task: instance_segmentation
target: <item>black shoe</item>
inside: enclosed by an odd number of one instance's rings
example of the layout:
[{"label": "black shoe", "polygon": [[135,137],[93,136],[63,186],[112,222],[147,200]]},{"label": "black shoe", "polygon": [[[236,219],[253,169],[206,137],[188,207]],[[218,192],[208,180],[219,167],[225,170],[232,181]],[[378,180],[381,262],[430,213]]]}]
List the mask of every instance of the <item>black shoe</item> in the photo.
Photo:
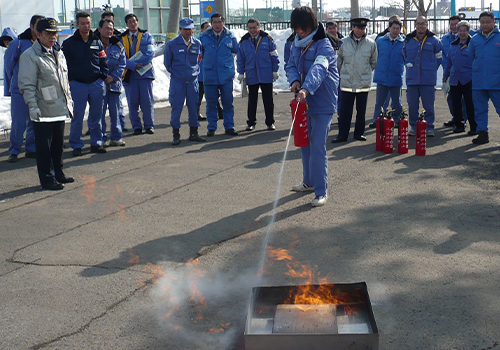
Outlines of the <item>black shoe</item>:
[{"label": "black shoe", "polygon": [[207,135],[207,137],[213,137],[215,134],[215,130],[208,130]]},{"label": "black shoe", "polygon": [[218,119],[221,120],[225,119],[223,118],[223,114],[221,113],[218,114]]},{"label": "black shoe", "polygon": [[189,141],[202,142],[206,142],[206,139],[201,138],[198,133],[194,133],[189,136]]},{"label": "black shoe", "polygon": [[29,158],[36,159],[36,152],[26,152],[25,154],[25,158]]},{"label": "black shoe", "polygon": [[472,143],[477,144],[485,144],[489,142],[489,139],[488,132],[484,131],[480,131],[478,137],[472,140]]},{"label": "black shoe", "polygon": [[469,136],[474,136],[479,134],[479,132],[475,130],[470,130],[468,133]]},{"label": "black shoe", "polygon": [[146,134],[153,134],[155,133],[154,128],[150,127],[152,128],[147,128],[146,130]]},{"label": "black shoe", "polygon": [[141,135],[143,133],[142,130],[143,129],[134,129],[134,130],[133,134],[136,135]]},{"label": "black shoe", "polygon": [[8,162],[13,163],[17,162],[18,160],[18,156],[13,154],[10,154],[8,158]]},{"label": "black shoe", "polygon": [[42,189],[51,190],[61,190],[64,188],[64,184],[53,181],[54,182],[42,184]]},{"label": "black shoe", "polygon": [[360,141],[367,141],[367,138],[365,136],[361,135],[359,136],[354,136],[354,139]]},{"label": "black shoe", "polygon": [[234,136],[238,136],[238,133],[233,129],[227,129],[226,131],[225,129],[225,134],[227,135]]},{"label": "black shoe", "polygon": [[268,125],[267,130],[270,131],[274,131],[276,128],[274,124],[270,124],[272,125]]},{"label": "black shoe", "polygon": [[90,152],[93,153],[105,153],[107,152],[105,148],[102,146],[91,146]]},{"label": "black shoe", "polygon": [[206,117],[200,114],[198,116],[198,121],[205,121],[208,119]]},{"label": "black shoe", "polygon": [[454,120],[450,120],[450,121],[444,123],[443,125],[446,127],[453,127],[455,126],[455,122]]},{"label": "black shoe", "polygon": [[255,125],[248,125],[245,130],[247,131],[251,131],[255,130]]},{"label": "black shoe", "polygon": [[180,134],[174,134],[173,136],[173,140],[171,144],[174,146],[176,146],[180,144],[181,143]]},{"label": "black shoe", "polygon": [[337,136],[338,137],[336,137],[330,142],[335,143],[346,142],[347,140],[347,138],[345,138]]},{"label": "black shoe", "polygon": [[128,132],[129,130],[129,129],[124,127],[123,129],[122,127],[122,132]]},{"label": "black shoe", "polygon": [[456,125],[453,130],[453,133],[460,133],[465,132],[465,127],[462,125]]},{"label": "black shoe", "polygon": [[376,123],[370,123],[369,126],[369,128],[376,128]]},{"label": "black shoe", "polygon": [[89,136],[91,131],[90,130],[89,128],[84,135],[87,136]]},{"label": "black shoe", "polygon": [[74,182],[74,178],[65,176],[66,175],[61,175],[63,176],[57,176],[55,177],[56,181],[62,184],[67,183],[72,183]]},{"label": "black shoe", "polygon": [[77,148],[73,150],[72,153],[73,157],[75,157],[82,156],[82,152],[81,148]]}]

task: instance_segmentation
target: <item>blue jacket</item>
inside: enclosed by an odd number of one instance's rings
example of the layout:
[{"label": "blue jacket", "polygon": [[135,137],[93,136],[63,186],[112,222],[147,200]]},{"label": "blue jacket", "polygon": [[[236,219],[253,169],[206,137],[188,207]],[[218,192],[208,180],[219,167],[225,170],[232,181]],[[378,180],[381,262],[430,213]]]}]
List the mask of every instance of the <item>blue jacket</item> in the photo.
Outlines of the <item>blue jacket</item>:
[{"label": "blue jacket", "polygon": [[468,47],[471,39],[470,34],[464,46],[460,46],[460,39],[458,38],[451,43],[447,58],[447,63],[443,75],[443,79],[449,79],[449,84],[453,86],[457,86],[459,81],[463,85],[469,83],[472,79],[472,58],[468,49]]},{"label": "blue jacket", "polygon": [[418,41],[415,30],[407,36],[405,40],[404,52],[406,68],[406,85],[430,85],[435,86],[437,81],[437,71],[442,61],[442,43],[433,33],[427,30],[422,43]]},{"label": "blue jacket", "polygon": [[246,71],[246,81],[247,85],[265,84],[273,82],[273,72],[277,72],[279,68],[279,60],[275,42],[272,37],[265,32],[261,30],[257,38],[257,45],[253,44],[252,39],[249,33],[245,34],[241,39],[239,44],[239,48],[237,56],[237,70],[239,74],[244,74]]},{"label": "blue jacket", "polygon": [[108,64],[109,70],[108,75],[112,76],[114,81],[109,84],[109,90],[115,92],[121,92],[122,88],[122,78],[126,65],[126,57],[123,45],[117,37],[113,37],[109,39],[109,46],[105,49],[108,60]]},{"label": "blue jacket", "polygon": [[[458,34],[453,35],[451,31],[441,37],[441,41],[443,46],[443,58],[442,62],[443,70],[445,69],[448,61],[447,58],[451,43],[456,39],[458,38]],[[471,37],[476,33],[471,29],[469,33]]]},{"label": "blue jacket", "polygon": [[68,75],[69,81],[77,81],[81,83],[88,84],[92,83],[99,79],[106,79],[108,72],[108,62],[103,45],[98,36],[90,30],[89,41],[84,42],[78,29],[74,34],[63,42],[62,50],[65,56],[68,68]]},{"label": "blue jacket", "polygon": [[171,78],[175,79],[184,83],[196,81],[200,71],[198,62],[199,56],[201,53],[201,43],[198,39],[191,37],[189,47],[185,45],[182,35],[180,35],[171,40],[165,45],[164,58],[164,64],[167,70],[171,74]]},{"label": "blue jacket", "polygon": [[295,38],[296,35],[293,31],[292,33],[287,39],[285,43],[284,50],[284,59],[285,69],[286,71],[286,66],[289,60],[291,51],[292,44]]},{"label": "blue jacket", "polygon": [[[154,67],[152,66],[152,62],[155,52],[155,47],[154,40],[151,34],[145,30],[138,29],[138,35],[142,35],[139,45],[139,51],[143,54],[141,58],[133,61],[129,59],[136,53],[137,43],[137,38],[130,42],[129,30],[127,30],[118,36],[125,48],[126,60],[126,75],[123,80],[124,82],[128,82],[132,74],[136,80],[145,79],[155,79]],[[141,76],[135,69],[138,63],[141,63],[144,67],[151,63],[151,68]]]},{"label": "blue jacket", "polygon": [[375,83],[391,87],[398,86],[402,86],[403,82],[404,62],[404,53],[403,55],[404,40],[401,35],[395,38],[394,45],[388,32],[387,34],[377,39],[376,42],[378,50],[378,59],[376,68],[375,68],[373,80]]},{"label": "blue jacket", "polygon": [[498,27],[495,25],[494,29],[487,39],[480,29],[476,31],[476,35],[473,36],[468,46],[470,55],[473,61],[472,64],[472,90],[500,90],[500,36]]},{"label": "blue jacket", "polygon": [[[6,38],[10,38],[13,40],[17,38],[18,37],[14,30],[10,27],[6,27],[2,32],[2,36],[0,38],[0,45],[5,47],[3,44],[3,38],[8,39]],[[5,60],[5,54],[4,56],[4,67],[3,71],[4,85],[4,96],[10,96],[10,80],[7,74]]]},{"label": "blue jacket", "polygon": [[238,44],[235,35],[225,27],[223,29],[219,40],[218,42],[211,26],[209,29],[202,33],[201,37],[203,60],[205,61],[203,65],[203,77],[205,85],[222,85],[233,79],[235,74],[234,59],[232,55],[238,53]]},{"label": "blue jacket", "polygon": [[30,28],[28,28],[9,44],[4,56],[4,73],[6,73],[5,77],[10,81],[10,93],[20,93],[18,85],[19,64],[19,60],[22,53],[32,46],[34,40],[32,37]]},{"label": "blue jacket", "polygon": [[291,53],[286,69],[287,77],[290,85],[296,81],[301,82],[301,87],[310,92],[306,98],[308,109],[312,114],[332,114],[336,112],[339,77],[337,66],[337,55],[325,33],[323,26],[319,23],[318,29],[312,40],[307,50],[302,55],[302,49],[292,44]]},{"label": "blue jacket", "polygon": [[[203,82],[203,62],[201,52],[198,60],[199,70],[200,71],[198,76],[198,80],[199,82]],[[200,40],[200,45],[201,43],[201,33],[200,36],[196,39]]]}]

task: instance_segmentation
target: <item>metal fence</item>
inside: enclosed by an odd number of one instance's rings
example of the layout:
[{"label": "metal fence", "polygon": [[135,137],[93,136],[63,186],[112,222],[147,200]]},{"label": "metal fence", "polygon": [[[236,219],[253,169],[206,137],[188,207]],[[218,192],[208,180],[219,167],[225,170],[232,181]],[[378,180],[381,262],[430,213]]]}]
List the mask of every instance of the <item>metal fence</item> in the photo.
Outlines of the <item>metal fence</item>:
[{"label": "metal fence", "polygon": [[[440,37],[449,31],[449,21],[446,17],[445,19],[429,19],[428,29]],[[389,24],[389,20],[373,20],[375,21],[370,21],[367,27],[367,34],[377,34],[385,30]],[[275,29],[276,30],[284,30],[290,28],[290,22],[261,22],[261,28],[267,31]],[[338,31],[345,36],[349,34],[351,30],[351,25],[349,20],[337,21],[338,25]],[[406,34],[415,30],[415,19],[403,21],[403,23]],[[227,23],[226,26],[230,29],[247,29],[247,23]],[[479,20],[475,18],[467,19],[471,26],[471,29],[476,30],[479,28]]]}]

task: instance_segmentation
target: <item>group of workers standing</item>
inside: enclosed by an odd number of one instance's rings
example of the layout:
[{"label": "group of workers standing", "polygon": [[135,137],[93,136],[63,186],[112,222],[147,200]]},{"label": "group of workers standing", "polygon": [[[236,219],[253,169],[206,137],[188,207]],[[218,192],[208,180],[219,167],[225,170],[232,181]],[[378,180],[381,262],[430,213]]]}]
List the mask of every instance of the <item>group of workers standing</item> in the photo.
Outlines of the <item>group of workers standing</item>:
[{"label": "group of workers standing", "polygon": [[[403,72],[406,68],[407,97],[411,129],[408,134],[414,135],[420,100],[423,105],[428,126],[427,135],[434,136],[434,100],[438,66],[445,66],[443,80],[450,84],[450,112],[454,118],[444,126],[454,126],[454,133],[465,132],[464,108],[470,127],[469,135],[479,135],[472,142],[479,144],[488,142],[488,99],[492,99],[496,109],[500,112],[500,84],[496,78],[500,71],[495,64],[500,37],[492,12],[483,12],[480,16],[480,29],[471,37],[469,24],[453,15],[450,19],[450,32],[441,41],[429,30],[426,17],[418,17],[415,22],[416,30],[405,36],[401,33],[403,26],[397,15],[390,18],[389,27],[374,41],[366,36],[367,18],[351,19],[351,33],[342,39],[336,24],[330,22],[324,27],[310,7],[298,7],[291,12],[291,26],[293,33],[285,44],[285,69],[291,90],[299,101],[306,100],[308,105],[307,118],[310,145],[302,148],[303,181],[292,190],[303,192],[315,191],[312,206],[322,206],[327,200],[328,169],[326,142],[333,114],[338,112],[338,134],[331,142],[347,142],[354,106],[357,112],[353,139],[364,141],[366,107],[374,69],[374,80],[377,84],[377,95],[373,120],[377,118],[381,108],[386,108],[391,100],[396,122],[402,110],[401,95]],[[3,34],[0,44],[8,45],[5,57],[6,80],[12,100],[12,129],[9,161],[16,161],[26,132],[26,156],[36,156],[40,182],[45,189],[61,189],[73,179],[64,175],[62,168],[64,120],[71,117],[70,144],[73,156],[80,156],[83,145],[82,134],[84,112],[88,102],[91,153],[106,153],[104,146],[125,146],[122,136],[125,123],[120,97],[122,83],[126,93],[134,135],[154,133],[154,101],[152,87],[154,76],[152,61],[155,54],[155,45],[152,36],[139,28],[138,18],[133,14],[126,15],[127,30],[121,33],[115,29],[112,12],[103,13],[97,32],[91,30],[90,13],[78,12],[76,16],[77,31],[60,46],[56,43],[58,27],[55,19],[33,16],[29,28],[11,42]],[[267,130],[275,130],[272,85],[278,78],[279,59],[274,41],[270,35],[261,29],[258,19],[250,19],[247,24],[248,33],[238,42],[220,14],[213,14],[199,38],[193,38],[194,22],[184,17],[179,24],[180,34],[165,45],[164,64],[170,75],[171,124],[173,135],[172,145],[180,145],[180,117],[185,101],[188,109],[189,141],[204,142],[198,131],[199,121],[205,119],[199,112],[201,99],[204,92],[206,100],[207,137],[214,136],[221,118],[226,135],[238,136],[234,128],[233,79],[235,75],[235,60],[238,81],[245,79],[249,89],[247,131],[255,130],[258,90],[261,89]],[[105,115],[108,110],[110,118],[110,140],[106,133]],[[143,113],[141,122],[139,107]]]}]

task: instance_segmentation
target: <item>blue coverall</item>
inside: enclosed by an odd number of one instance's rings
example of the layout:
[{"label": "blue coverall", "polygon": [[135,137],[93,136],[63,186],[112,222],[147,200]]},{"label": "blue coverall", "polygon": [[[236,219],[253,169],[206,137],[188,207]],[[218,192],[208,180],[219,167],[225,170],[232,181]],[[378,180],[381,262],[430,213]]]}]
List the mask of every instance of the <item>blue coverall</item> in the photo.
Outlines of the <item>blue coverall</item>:
[{"label": "blue coverall", "polygon": [[11,125],[9,154],[14,155],[18,155],[21,151],[25,130],[26,132],[26,142],[25,147],[26,153],[31,153],[36,151],[33,123],[30,119],[28,106],[24,101],[23,97],[19,90],[18,84],[19,64],[19,60],[22,53],[32,46],[34,39],[32,38],[31,29],[28,28],[9,44],[4,57],[4,67],[7,78],[10,82],[11,104],[11,116],[12,120]]},{"label": "blue coverall", "polygon": [[171,75],[169,94],[169,100],[172,108],[170,122],[172,129],[180,129],[180,118],[185,100],[188,108],[188,123],[190,127],[199,127],[197,108],[199,95],[199,87],[198,78],[200,71],[198,60],[201,53],[201,43],[198,39],[191,37],[189,41],[189,46],[185,44],[183,37],[180,35],[166,43],[164,54],[164,64],[167,70]]}]

